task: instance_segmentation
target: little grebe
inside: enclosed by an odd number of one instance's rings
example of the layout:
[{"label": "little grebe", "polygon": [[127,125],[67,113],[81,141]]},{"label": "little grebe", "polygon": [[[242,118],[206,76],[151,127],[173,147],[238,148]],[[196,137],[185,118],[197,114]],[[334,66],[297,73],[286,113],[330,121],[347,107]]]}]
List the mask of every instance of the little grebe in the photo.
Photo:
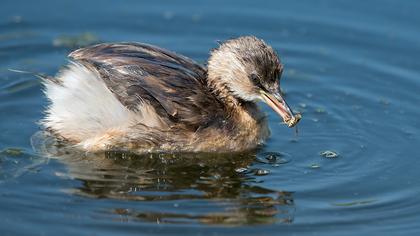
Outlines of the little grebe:
[{"label": "little grebe", "polygon": [[212,51],[206,68],[186,57],[155,46],[139,43],[110,43],[96,45],[76,50],[69,55],[73,61],[54,78],[44,78],[45,93],[50,102],[42,123],[45,128],[64,140],[88,151],[119,150],[128,150],[140,153],[151,152],[220,152],[241,151],[255,148],[269,136],[269,131],[265,116],[257,107],[256,102],[262,100],[278,113],[289,127],[293,127],[301,119],[299,114],[295,116],[280,94],[279,81],[283,68],[274,50],[262,40],[252,36],[247,36],[228,40]]}]

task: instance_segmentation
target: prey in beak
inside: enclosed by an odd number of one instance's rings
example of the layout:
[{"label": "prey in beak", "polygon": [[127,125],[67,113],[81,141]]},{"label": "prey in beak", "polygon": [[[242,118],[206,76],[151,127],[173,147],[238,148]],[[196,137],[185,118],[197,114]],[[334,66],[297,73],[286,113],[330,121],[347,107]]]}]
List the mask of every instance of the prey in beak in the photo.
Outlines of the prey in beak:
[{"label": "prey in beak", "polygon": [[294,114],[284,99],[279,92],[274,93],[270,93],[263,90],[261,90],[261,96],[262,100],[281,116],[284,122],[289,128],[293,127],[299,122],[301,118],[301,114]]}]

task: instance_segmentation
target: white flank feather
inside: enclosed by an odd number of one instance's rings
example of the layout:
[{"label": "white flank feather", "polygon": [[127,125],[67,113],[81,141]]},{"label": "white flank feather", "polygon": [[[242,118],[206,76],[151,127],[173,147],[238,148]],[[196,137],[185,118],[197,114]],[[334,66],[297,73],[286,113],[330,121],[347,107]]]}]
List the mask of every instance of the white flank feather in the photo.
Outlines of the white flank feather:
[{"label": "white flank feather", "polygon": [[46,111],[47,115],[43,121],[43,125],[52,129],[64,137],[75,141],[82,142],[106,134],[107,131],[112,130],[126,131],[130,126],[140,123],[152,127],[161,126],[162,122],[152,106],[144,103],[139,105],[139,112],[134,112],[125,107],[114,95],[108,88],[97,72],[90,70],[82,65],[73,62],[63,71],[56,77],[57,81],[44,80],[45,94],[51,103]]}]

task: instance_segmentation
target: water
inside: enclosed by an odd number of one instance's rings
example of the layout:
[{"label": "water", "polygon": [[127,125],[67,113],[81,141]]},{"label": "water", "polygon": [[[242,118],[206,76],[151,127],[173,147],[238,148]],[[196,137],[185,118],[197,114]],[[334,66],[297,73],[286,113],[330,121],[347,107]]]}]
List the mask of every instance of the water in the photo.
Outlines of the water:
[{"label": "water", "polygon": [[[0,2],[0,235],[151,235],[156,234],[191,235],[280,235],[416,235],[420,233],[419,133],[420,127],[419,111],[420,73],[420,30],[420,3],[415,1],[273,1],[262,3],[255,1],[230,2],[220,1],[198,1],[141,3],[136,1],[120,3],[108,1],[15,1]],[[278,51],[285,66],[282,85],[290,105],[303,113],[298,135],[280,123],[279,117],[264,105],[264,110],[269,114],[272,135],[266,146],[256,152],[237,155],[150,155],[141,157],[126,153],[110,153],[84,156],[79,153],[58,149],[53,156],[60,156],[60,160],[36,153],[31,146],[31,135],[40,135],[37,123],[46,104],[39,81],[36,77],[7,70],[16,69],[54,75],[67,61],[66,56],[72,48],[100,41],[139,41],[155,44],[178,52],[205,63],[210,49],[217,46],[216,41],[247,34],[253,34],[264,39]],[[339,156],[331,158],[320,156],[325,151],[335,151]],[[43,146],[35,136],[34,145],[42,150]]]}]

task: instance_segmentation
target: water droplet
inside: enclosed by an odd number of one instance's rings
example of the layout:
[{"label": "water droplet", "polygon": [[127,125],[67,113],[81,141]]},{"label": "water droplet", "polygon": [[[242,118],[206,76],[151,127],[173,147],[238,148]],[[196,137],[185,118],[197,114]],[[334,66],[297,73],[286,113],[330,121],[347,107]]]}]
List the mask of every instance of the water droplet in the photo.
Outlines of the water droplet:
[{"label": "water droplet", "polygon": [[319,154],[323,157],[330,158],[336,158],[340,155],[337,152],[329,150],[327,150],[322,152]]},{"label": "water droplet", "polygon": [[317,169],[321,167],[319,164],[313,163],[315,164],[311,164],[310,167],[310,168],[315,169]]},{"label": "water droplet", "polygon": [[237,173],[244,173],[249,169],[245,168],[242,167],[235,170]]},{"label": "water droplet", "polygon": [[261,176],[269,174],[271,172],[269,170],[261,169],[256,169],[255,171],[255,175]]},{"label": "water droplet", "polygon": [[258,154],[257,161],[258,161],[265,164],[285,164],[289,162],[290,162],[290,155],[286,153],[272,152],[266,152],[259,155]]}]

